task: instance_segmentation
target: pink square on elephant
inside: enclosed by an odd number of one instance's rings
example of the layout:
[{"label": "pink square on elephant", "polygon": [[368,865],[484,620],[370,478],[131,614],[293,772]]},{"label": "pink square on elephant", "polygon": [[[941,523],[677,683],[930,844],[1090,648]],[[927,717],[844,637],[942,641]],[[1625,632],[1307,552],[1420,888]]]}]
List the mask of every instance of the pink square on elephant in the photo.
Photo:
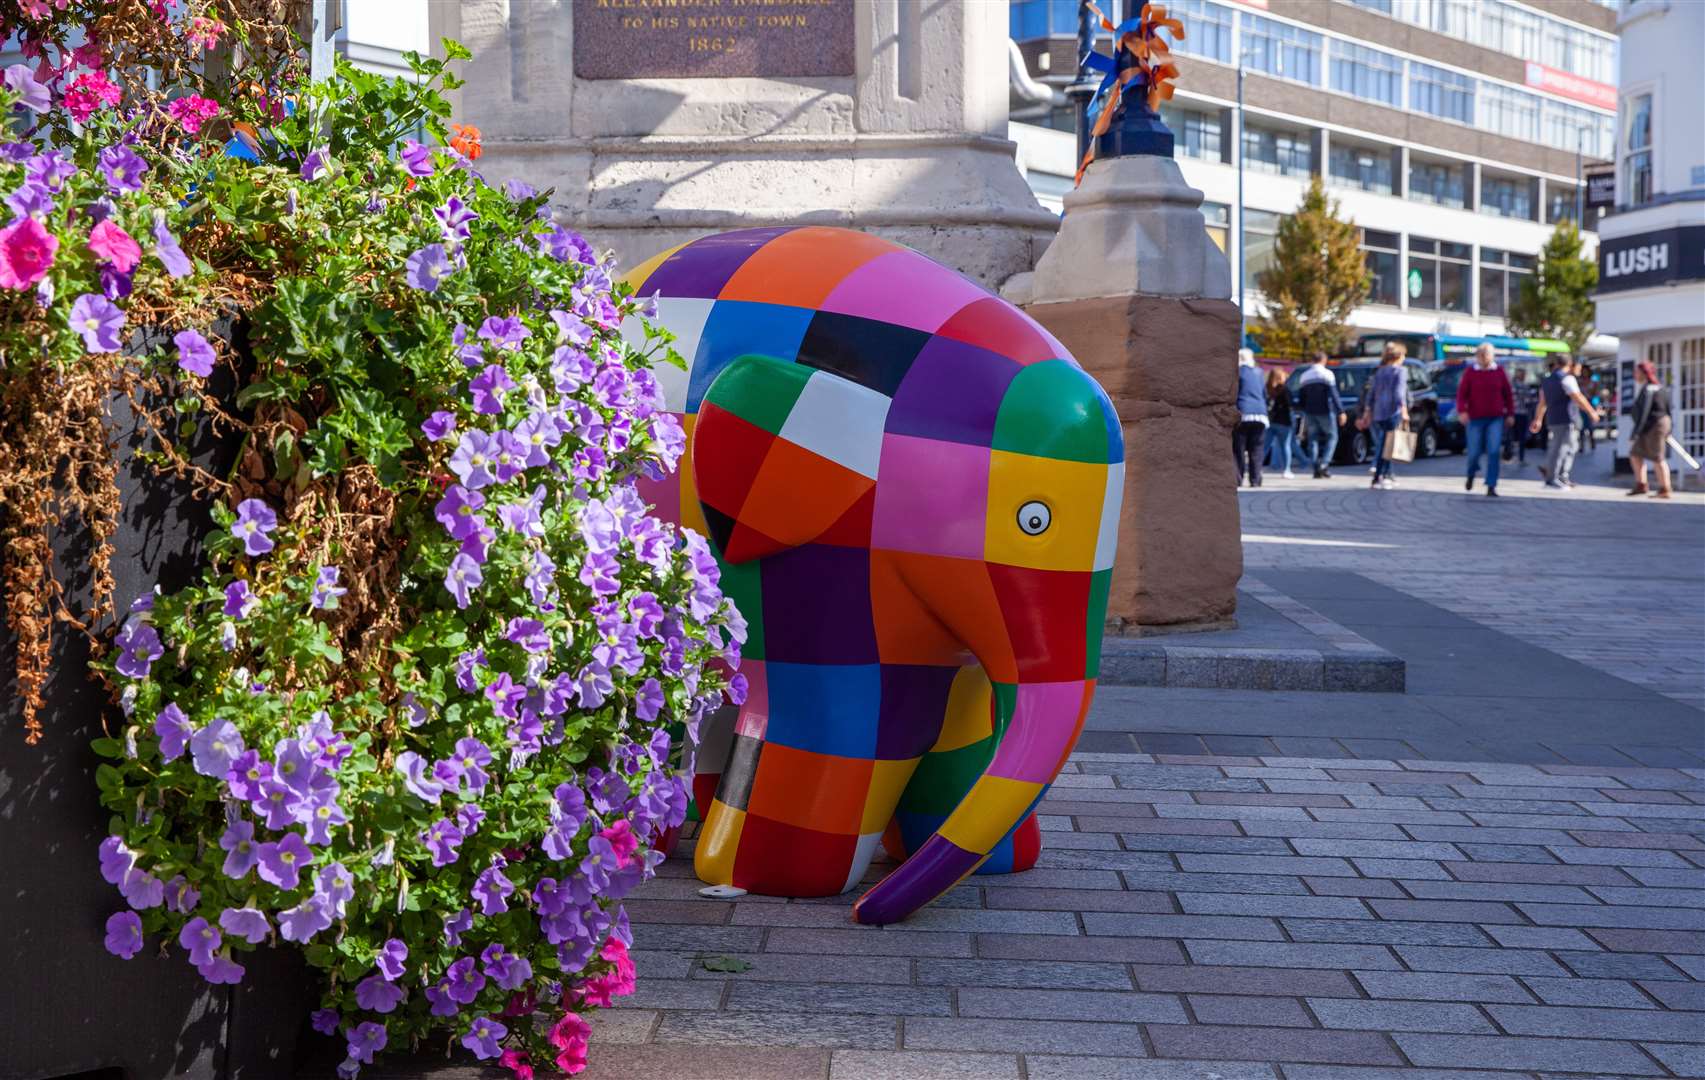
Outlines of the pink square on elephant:
[{"label": "pink square on elephant", "polygon": [[872,531],[873,548],[964,558],[983,558],[986,527],[985,511],[991,451],[985,447],[892,434],[884,435]]},{"label": "pink square on elephant", "polygon": [[1014,719],[987,770],[990,775],[1045,784],[1050,782],[1060,767],[1083,721],[1088,703],[1087,682],[1080,680],[1054,683],[1021,683],[1017,686]]}]

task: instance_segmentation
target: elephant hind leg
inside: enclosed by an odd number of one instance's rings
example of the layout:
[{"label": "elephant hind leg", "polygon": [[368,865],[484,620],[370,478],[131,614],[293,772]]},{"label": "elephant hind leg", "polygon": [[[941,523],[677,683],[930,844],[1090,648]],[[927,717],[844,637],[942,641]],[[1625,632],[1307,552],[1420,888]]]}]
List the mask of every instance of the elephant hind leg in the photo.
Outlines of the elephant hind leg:
[{"label": "elephant hind leg", "polygon": [[[954,682],[940,736],[930,751],[925,754],[902,795],[891,825],[884,835],[884,846],[892,857],[902,860],[935,833],[969,792],[995,754],[993,689],[981,667],[972,666],[962,669]],[[1032,869],[1040,855],[1041,833],[1033,811],[1025,814],[1016,828],[996,844],[975,872],[979,874],[1009,873]]]}]

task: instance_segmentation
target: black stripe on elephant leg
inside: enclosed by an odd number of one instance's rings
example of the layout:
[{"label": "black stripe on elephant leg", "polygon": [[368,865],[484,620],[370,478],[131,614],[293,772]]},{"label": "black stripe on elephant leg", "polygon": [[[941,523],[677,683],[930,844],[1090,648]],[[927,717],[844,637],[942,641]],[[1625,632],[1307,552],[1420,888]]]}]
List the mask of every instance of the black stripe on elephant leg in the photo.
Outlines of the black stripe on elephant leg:
[{"label": "black stripe on elephant leg", "polygon": [[716,799],[732,809],[746,811],[748,807],[763,746],[763,740],[736,733],[734,737],[727,765],[722,775]]}]

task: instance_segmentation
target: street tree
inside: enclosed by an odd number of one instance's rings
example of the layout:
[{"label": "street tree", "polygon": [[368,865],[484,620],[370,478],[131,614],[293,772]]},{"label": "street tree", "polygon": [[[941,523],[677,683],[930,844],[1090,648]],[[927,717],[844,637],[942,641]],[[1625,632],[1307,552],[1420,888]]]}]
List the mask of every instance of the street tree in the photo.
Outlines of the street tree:
[{"label": "street tree", "polygon": [[1513,335],[1556,338],[1568,344],[1571,352],[1578,355],[1594,332],[1595,308],[1591,296],[1597,284],[1598,273],[1595,261],[1583,255],[1581,233],[1573,221],[1565,220],[1558,225],[1542,250],[1537,271],[1523,282],[1518,296],[1512,300],[1505,322]]},{"label": "street tree", "polygon": [[1332,352],[1344,341],[1350,313],[1367,298],[1370,277],[1360,246],[1360,231],[1353,222],[1341,217],[1339,200],[1327,198],[1320,176],[1314,177],[1296,212],[1282,219],[1278,225],[1272,264],[1258,275],[1257,282],[1264,296],[1264,311],[1259,329],[1264,353],[1275,356],[1305,357],[1317,349]]}]

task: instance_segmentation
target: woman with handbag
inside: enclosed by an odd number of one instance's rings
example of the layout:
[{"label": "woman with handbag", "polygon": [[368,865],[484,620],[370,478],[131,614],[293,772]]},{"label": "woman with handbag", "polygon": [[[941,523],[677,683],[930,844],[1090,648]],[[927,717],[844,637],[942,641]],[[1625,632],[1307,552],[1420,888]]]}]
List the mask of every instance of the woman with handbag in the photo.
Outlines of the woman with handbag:
[{"label": "woman with handbag", "polygon": [[1395,486],[1392,470],[1392,460],[1387,453],[1387,435],[1402,428],[1406,429],[1409,419],[1406,374],[1404,367],[1406,348],[1402,343],[1390,342],[1385,347],[1381,364],[1369,379],[1363,395],[1357,423],[1358,428],[1369,431],[1376,456],[1372,487],[1388,490]]},{"label": "woman with handbag", "polygon": [[1496,362],[1493,345],[1484,342],[1476,348],[1474,365],[1460,376],[1455,408],[1467,432],[1467,465],[1465,489],[1472,491],[1481,456],[1486,458],[1486,495],[1496,497],[1504,429],[1514,424],[1516,407],[1512,385],[1506,373]]},{"label": "woman with handbag", "polygon": [[1670,402],[1666,388],[1659,382],[1655,366],[1649,361],[1641,361],[1635,364],[1636,395],[1631,409],[1632,435],[1630,446],[1630,458],[1635,477],[1635,485],[1627,494],[1636,496],[1648,492],[1647,479],[1648,461],[1656,466],[1659,489],[1650,493],[1654,498],[1671,499],[1671,478],[1667,458],[1667,442],[1672,430]]}]

